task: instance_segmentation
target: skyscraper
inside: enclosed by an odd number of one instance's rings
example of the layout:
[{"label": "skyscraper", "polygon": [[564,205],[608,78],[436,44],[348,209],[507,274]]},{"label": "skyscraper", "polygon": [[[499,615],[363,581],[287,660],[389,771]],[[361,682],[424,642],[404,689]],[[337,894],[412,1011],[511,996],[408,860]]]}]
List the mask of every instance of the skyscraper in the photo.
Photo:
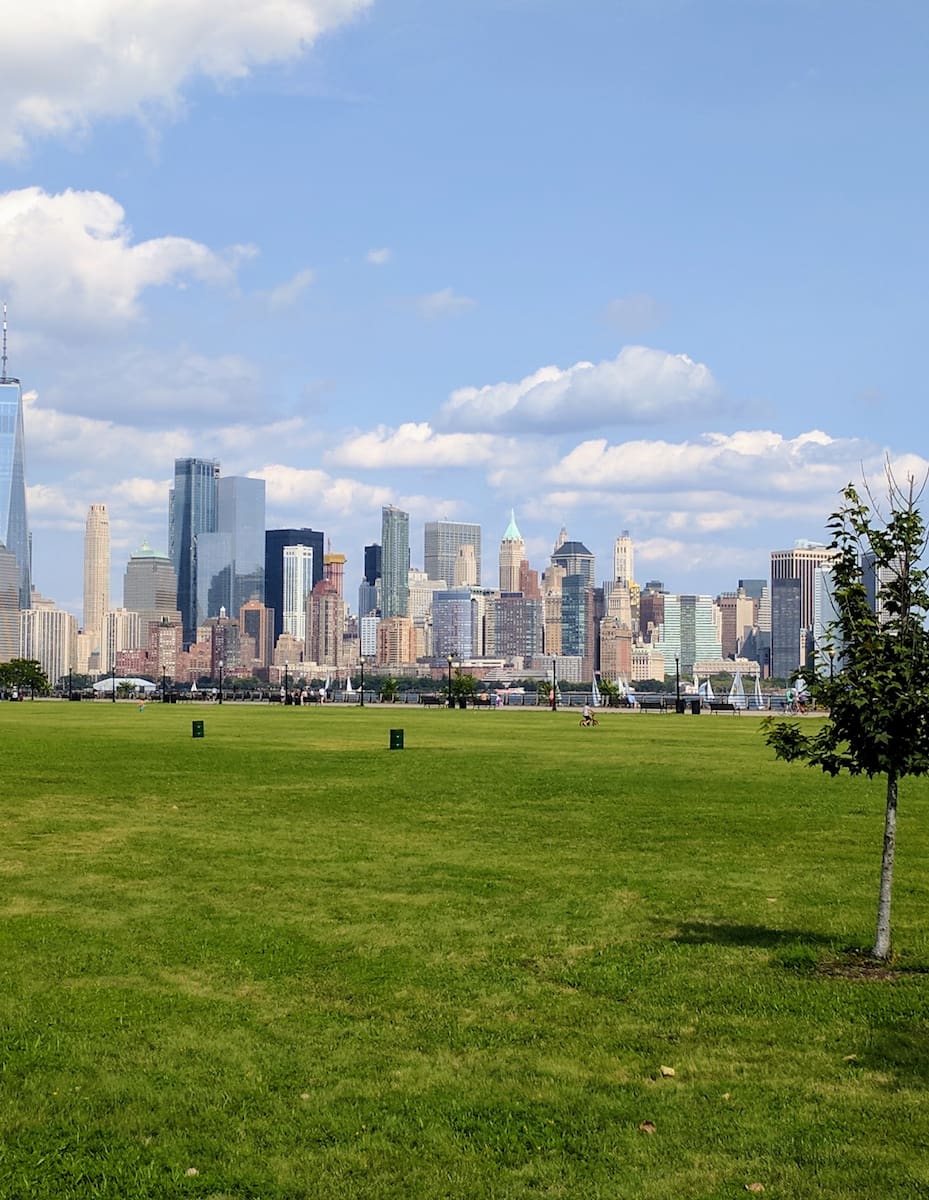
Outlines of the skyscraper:
[{"label": "skyscraper", "polygon": [[720,622],[719,609],[709,595],[686,595],[668,594],[663,597],[664,615],[661,642],[666,674],[670,675],[675,669],[675,655],[678,660],[679,672],[690,673],[697,661],[721,658]]},{"label": "skyscraper", "polygon": [[7,662],[20,656],[20,614],[21,610],[19,590],[20,570],[15,556],[0,545],[0,662]]},{"label": "skyscraper", "polygon": [[288,546],[308,546],[313,550],[312,583],[308,591],[323,578],[324,564],[324,533],[305,527],[297,528],[268,530],[265,535],[265,604],[274,611],[274,645],[283,632],[284,592],[284,549]]},{"label": "skyscraper", "polygon": [[128,610],[143,613],[170,615],[176,611],[177,593],[177,578],[169,558],[155,552],[144,539],[142,545],[130,556],[124,576],[123,607]]},{"label": "skyscraper", "polygon": [[221,472],[218,461],[193,458],[175,459],[175,483],[169,494],[169,553],[177,578],[177,607],[182,615],[184,644],[188,645],[195,640],[198,620],[197,603],[196,541],[199,534],[215,532],[217,527],[217,483]]},{"label": "skyscraper", "polygon": [[110,542],[108,513],[105,503],[90,504],[85,525],[84,550],[84,565],[83,629],[85,633],[93,631],[102,634],[106,612],[109,611]]},{"label": "skyscraper", "polygon": [[374,586],[381,577],[382,569],[382,549],[379,543],[364,546],[364,581],[368,584]]},{"label": "skyscraper", "polygon": [[526,559],[525,544],[515,521],[515,512],[511,509],[511,516],[501,541],[499,553],[499,592],[504,593],[514,593],[520,591],[520,567]]},{"label": "skyscraper", "polygon": [[771,671],[774,676],[788,678],[798,668],[806,665],[808,652],[812,649],[814,618],[816,569],[834,558],[839,552],[824,546],[800,542],[792,550],[771,552]]},{"label": "skyscraper", "polygon": [[265,523],[265,480],[246,477],[225,477],[217,480],[215,530],[200,532],[196,538],[195,554],[196,568],[197,624],[209,617],[218,617],[221,608],[234,613],[252,597],[264,599]]},{"label": "skyscraper", "polygon": [[324,555],[324,580],[332,584],[340,600],[343,598],[344,580],[344,570],[347,556],[339,553],[333,553],[331,550]]},{"label": "skyscraper", "polygon": [[0,542],[16,559],[19,609],[29,609],[31,601],[31,548],[26,505],[24,432],[22,392],[20,380],[7,376],[6,330],[6,309],[4,305],[2,327],[2,354],[0,378]]},{"label": "skyscraper", "polygon": [[306,602],[314,587],[314,548],[306,545],[291,545],[283,547],[283,597],[282,606],[283,632],[304,642],[306,635]]},{"label": "skyscraper", "polygon": [[51,603],[45,603],[40,607],[21,611],[21,634],[20,655],[24,658],[37,660],[52,685],[56,685],[75,665],[77,630],[77,622],[73,615],[58,609]]},{"label": "skyscraper", "polygon": [[462,547],[473,547],[475,570],[475,578],[468,582],[480,586],[481,576],[481,527],[476,524],[441,520],[426,523],[424,527],[424,569],[428,578],[434,580],[445,580],[448,585],[453,584],[459,551]]},{"label": "skyscraper", "polygon": [[410,563],[409,530],[409,514],[391,505],[382,508],[382,617],[408,616],[408,575]]},{"label": "skyscraper", "polygon": [[633,545],[632,540],[627,530],[623,530],[620,536],[614,543],[614,563],[613,580],[629,587],[634,580],[633,567]]},{"label": "skyscraper", "polygon": [[[586,586],[594,586],[594,573],[595,559],[593,554],[583,543],[561,539],[553,552],[551,560],[554,565],[558,565],[564,568],[566,576],[578,575],[582,577]],[[562,530],[559,538],[566,531]]]}]

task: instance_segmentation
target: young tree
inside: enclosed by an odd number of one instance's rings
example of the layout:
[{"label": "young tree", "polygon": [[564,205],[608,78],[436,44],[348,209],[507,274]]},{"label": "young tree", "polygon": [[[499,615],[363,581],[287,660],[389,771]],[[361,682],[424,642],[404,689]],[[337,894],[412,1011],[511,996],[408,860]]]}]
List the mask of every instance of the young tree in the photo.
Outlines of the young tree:
[{"label": "young tree", "polygon": [[460,667],[456,669],[454,678],[452,682],[452,696],[457,699],[464,697],[469,698],[474,696],[477,690],[477,678],[471,674],[463,672]]},{"label": "young tree", "polygon": [[617,707],[619,703],[619,697],[620,693],[618,685],[614,682],[606,679],[601,679],[599,683],[599,688],[602,698],[605,702],[607,707]]},{"label": "young tree", "polygon": [[[922,491],[910,476],[901,487],[888,467],[888,515],[885,519],[869,495],[866,503],[851,484],[843,492],[843,504],[828,520],[833,546],[839,552],[832,565],[836,618],[832,628],[838,671],[823,672],[821,662],[799,673],[817,707],[828,710],[829,717],[818,731],[806,735],[797,723],[767,720],[765,736],[779,758],[807,763],[835,776],[842,771],[886,778],[885,821],[874,956],[885,960],[890,954],[890,919],[899,779],[929,772],[929,572],[920,562],[926,545],[926,527],[918,507]],[[862,555],[871,555],[875,578],[882,579],[877,612],[868,599],[862,575]]]}]

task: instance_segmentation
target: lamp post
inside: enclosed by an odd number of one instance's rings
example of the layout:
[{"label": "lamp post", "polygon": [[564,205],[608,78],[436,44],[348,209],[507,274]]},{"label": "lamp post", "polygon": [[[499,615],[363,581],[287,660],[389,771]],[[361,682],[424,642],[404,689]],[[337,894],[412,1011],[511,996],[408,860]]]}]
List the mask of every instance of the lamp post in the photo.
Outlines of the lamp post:
[{"label": "lamp post", "polygon": [[827,647],[826,652],[829,658],[829,673],[830,683],[834,682],[834,659],[836,651],[834,645],[831,644]]},{"label": "lamp post", "polygon": [[284,694],[284,704],[286,704],[289,696],[289,662],[285,662]]},{"label": "lamp post", "polygon": [[70,702],[73,694],[72,685],[72,666],[69,666],[68,679],[68,698]]},{"label": "lamp post", "polygon": [[552,674],[551,697],[551,710],[553,713],[557,711],[557,690],[556,667],[556,659],[553,655],[552,662]]},{"label": "lamp post", "polygon": [[116,671],[115,664],[113,664],[111,673],[112,675],[111,700],[115,705],[116,699]]},{"label": "lamp post", "polygon": [[164,665],[162,667],[162,704],[166,703],[166,671]]},{"label": "lamp post", "polygon": [[447,705],[450,710],[453,706],[452,687],[452,666],[453,658],[451,654],[447,655],[448,673],[447,698]]},{"label": "lamp post", "polygon": [[360,655],[360,661],[361,682],[360,685],[360,707],[364,707],[364,662],[365,664],[364,655]]},{"label": "lamp post", "polygon": [[676,712],[681,714],[682,710],[680,695],[680,675],[679,666],[680,664],[679,655],[675,654],[675,659],[676,698]]},{"label": "lamp post", "polygon": [[221,657],[218,662],[219,674],[219,704],[223,704],[223,674],[224,662]]}]

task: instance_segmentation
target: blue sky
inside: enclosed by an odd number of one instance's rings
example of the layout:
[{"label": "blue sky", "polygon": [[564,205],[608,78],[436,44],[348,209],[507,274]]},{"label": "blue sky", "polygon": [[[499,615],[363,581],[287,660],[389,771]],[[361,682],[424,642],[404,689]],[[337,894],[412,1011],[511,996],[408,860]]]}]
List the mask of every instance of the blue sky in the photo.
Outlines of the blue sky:
[{"label": "blue sky", "polygon": [[67,8],[37,0],[5,18],[8,47],[0,94],[7,121],[0,139],[0,287],[10,306],[10,366],[28,392],[26,424],[35,584],[79,614],[83,523],[90,502],[109,504],[116,599],[127,554],[143,539],[166,547],[166,497],[176,455],[218,456],[225,474],[260,474],[268,480],[268,524],[321,527],[348,559],[349,600],[361,571],[363,543],[379,538],[381,504],[395,503],[411,511],[413,564],[422,565],[422,522],[443,516],[482,523],[487,583],[496,582],[496,548],[513,505],[534,566],[543,567],[560,525],[598,554],[598,578],[608,574],[614,536],[628,528],[636,544],[636,577],[712,594],[767,572],[769,550],[818,537],[846,481],[880,477],[886,454],[901,472],[926,470],[922,353],[927,325],[926,63],[929,7],[910,0],[493,0],[72,0]]}]

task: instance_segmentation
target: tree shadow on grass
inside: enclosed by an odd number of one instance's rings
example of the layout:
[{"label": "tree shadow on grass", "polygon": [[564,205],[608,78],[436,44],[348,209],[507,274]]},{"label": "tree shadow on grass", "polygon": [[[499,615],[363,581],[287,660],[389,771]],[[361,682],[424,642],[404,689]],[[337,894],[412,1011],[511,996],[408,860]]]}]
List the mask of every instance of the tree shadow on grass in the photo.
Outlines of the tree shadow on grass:
[{"label": "tree shadow on grass", "polygon": [[812,947],[835,947],[836,939],[810,930],[782,929],[756,925],[719,922],[692,921],[680,924],[670,940],[680,944],[691,945],[750,946],[766,949],[776,949],[781,947],[800,945]]}]

